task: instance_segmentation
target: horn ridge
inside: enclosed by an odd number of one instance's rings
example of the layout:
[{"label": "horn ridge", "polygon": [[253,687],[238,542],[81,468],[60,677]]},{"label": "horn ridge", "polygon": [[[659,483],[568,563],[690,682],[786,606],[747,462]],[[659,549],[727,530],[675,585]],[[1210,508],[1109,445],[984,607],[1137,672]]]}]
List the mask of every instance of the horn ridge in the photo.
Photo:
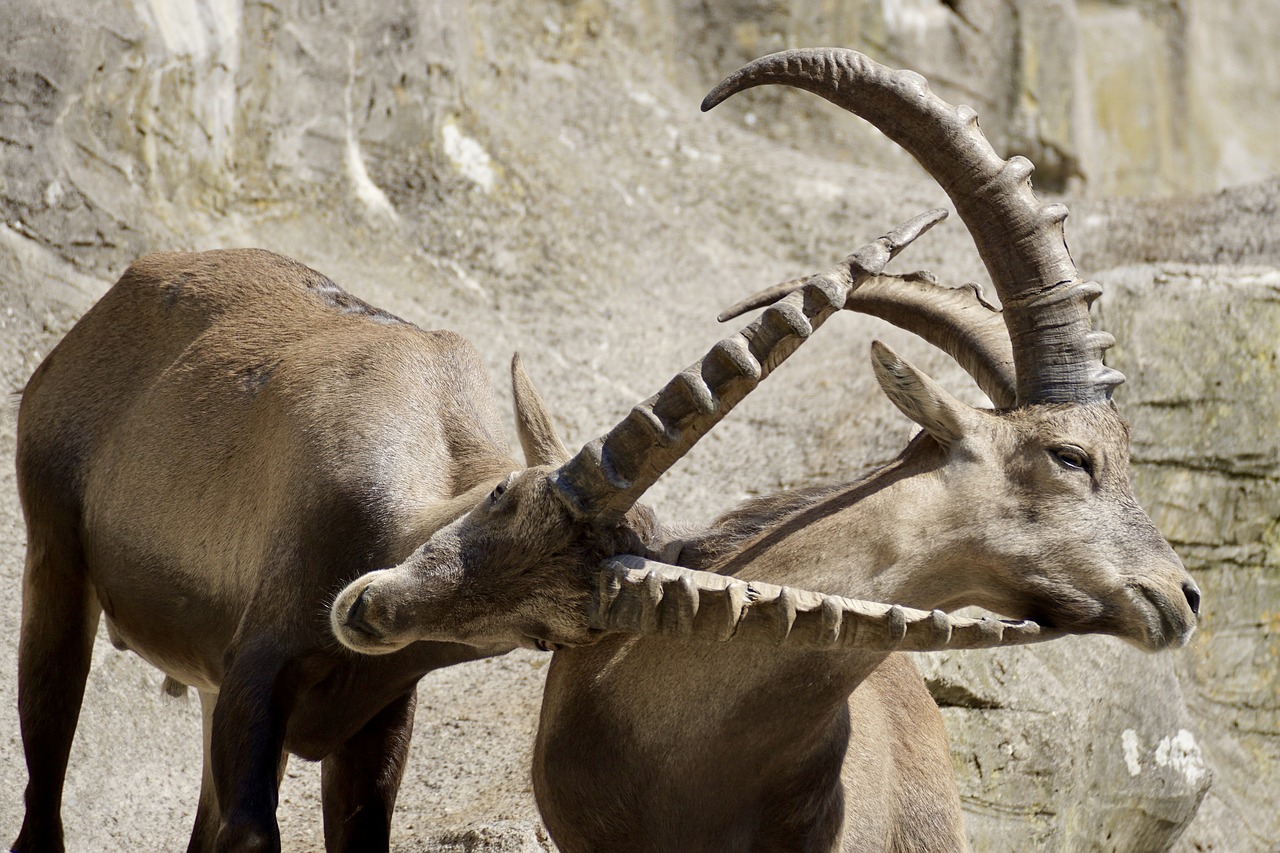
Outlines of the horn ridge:
[{"label": "horn ridge", "polygon": [[[617,525],[642,494],[665,472],[834,313],[843,306],[856,281],[847,268],[839,268],[814,277],[795,292],[788,294],[733,336],[714,345],[705,357],[680,373],[604,435],[587,443],[578,454],[548,476],[554,491],[574,517],[603,526]],[[885,263],[942,216],[935,211],[902,225],[867,248],[867,274],[878,274]]]},{"label": "horn ridge", "polygon": [[591,626],[603,631],[647,635],[661,635],[708,642],[745,641],[829,651],[931,651],[947,649],[977,649],[1041,642],[1062,634],[1029,621],[1001,620],[990,616],[974,619],[901,606],[857,600],[687,569],[631,555],[619,555],[603,563],[589,610]]},{"label": "horn ridge", "polygon": [[[954,288],[939,284],[921,272],[907,276],[877,275],[862,278],[846,299],[844,309],[877,317],[914,334],[946,353],[964,368],[998,408],[1010,408],[1016,404],[1016,384],[1012,349],[1009,335],[1000,311],[985,301],[980,286],[971,283]],[[775,301],[803,285],[809,279],[794,279],[763,290],[728,309],[720,315],[722,321]]]},{"label": "horn ridge", "polygon": [[[1107,341],[1090,335],[1089,302],[1073,286],[1081,281],[1063,238],[1061,225],[1067,211],[1061,203],[1041,204],[1030,186],[1034,167],[1024,156],[1001,159],[981,132],[973,109],[950,105],[930,91],[926,80],[913,72],[891,70],[854,51],[834,48],[785,51],[758,59],[726,78],[703,101],[705,111],[738,91],[769,83],[805,89],[867,120],[915,157],[951,198],[971,234],[1005,308],[1004,317],[1014,346],[1018,405],[1048,402],[1099,402],[1107,400],[1123,375],[1101,364]],[[1045,286],[1061,286],[1070,293],[1061,302],[1031,310],[1020,303],[1024,291]]]},{"label": "horn ridge", "polygon": [[[947,210],[935,208],[919,215],[894,229],[879,239],[848,256],[840,265],[849,268],[849,274],[853,276],[856,288],[860,279],[878,276],[885,265],[922,234],[946,218]],[[717,318],[718,322],[725,322],[753,309],[772,304],[811,281],[816,276],[806,276],[775,285],[757,293],[721,312]]]}]

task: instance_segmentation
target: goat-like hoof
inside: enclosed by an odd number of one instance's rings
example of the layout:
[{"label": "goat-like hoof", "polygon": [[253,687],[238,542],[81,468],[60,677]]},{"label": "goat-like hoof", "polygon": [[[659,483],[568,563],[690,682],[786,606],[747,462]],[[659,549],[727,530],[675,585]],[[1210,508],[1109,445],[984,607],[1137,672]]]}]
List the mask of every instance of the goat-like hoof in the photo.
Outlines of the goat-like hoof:
[{"label": "goat-like hoof", "polygon": [[10,849],[15,853],[61,853],[65,850],[61,826],[56,827],[50,830],[30,826],[28,821],[24,821],[18,837],[13,843]]},{"label": "goat-like hoof", "polygon": [[280,853],[281,847],[277,831],[267,832],[256,826],[224,824],[218,836],[216,847],[217,853]]}]

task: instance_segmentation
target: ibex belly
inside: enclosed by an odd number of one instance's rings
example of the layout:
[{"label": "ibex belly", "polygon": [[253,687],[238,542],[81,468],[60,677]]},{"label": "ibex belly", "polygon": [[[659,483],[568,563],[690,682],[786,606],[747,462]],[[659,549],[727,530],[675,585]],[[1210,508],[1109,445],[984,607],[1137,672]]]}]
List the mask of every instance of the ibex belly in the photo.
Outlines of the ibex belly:
[{"label": "ibex belly", "polygon": [[212,385],[202,411],[179,407],[173,383],[159,380],[98,441],[84,481],[83,543],[89,575],[109,620],[128,647],[177,680],[204,690],[215,690],[221,680],[224,655],[271,562],[272,527],[280,515],[268,484],[275,463],[263,445],[268,437],[245,429],[241,412]]},{"label": "ibex belly", "polygon": [[85,532],[86,557],[91,581],[116,636],[123,644],[174,679],[206,691],[215,691],[221,680],[224,654],[232,639],[250,594],[244,574],[219,563],[219,556],[198,547],[185,547],[176,528],[168,535],[159,535],[174,519],[155,513],[140,525],[137,518],[115,517],[109,512]]}]

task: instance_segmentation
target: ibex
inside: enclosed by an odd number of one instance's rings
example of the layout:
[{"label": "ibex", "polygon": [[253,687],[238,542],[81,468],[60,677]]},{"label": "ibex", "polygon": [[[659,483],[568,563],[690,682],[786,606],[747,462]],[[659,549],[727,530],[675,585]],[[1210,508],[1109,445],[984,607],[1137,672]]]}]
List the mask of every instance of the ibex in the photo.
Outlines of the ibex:
[{"label": "ibex", "polygon": [[[24,822],[13,849],[26,852],[62,850],[61,793],[98,623],[105,612],[109,636],[199,693],[204,719],[204,768],[190,850],[275,850],[280,844],[275,818],[278,785],[287,753],[321,761],[326,846],[330,851],[387,849],[391,816],[411,733],[417,680],[433,669],[510,650],[567,641],[560,584],[543,581],[568,567],[586,572],[612,553],[648,554],[659,539],[651,514],[614,498],[611,524],[576,523],[572,537],[556,538],[555,524],[504,509],[529,488],[567,496],[571,478],[606,482],[638,472],[650,484],[844,301],[847,285],[815,290],[799,308],[787,301],[672,382],[651,408],[638,408],[611,436],[605,458],[561,472],[561,487],[534,472],[551,472],[565,454],[542,403],[517,359],[513,364],[517,427],[528,470],[510,458],[489,382],[472,345],[449,331],[425,331],[354,298],[312,269],[262,250],[235,250],[192,254],[157,254],[137,261],[37,368],[23,392],[18,423],[17,480],[28,532],[19,656],[19,712],[29,775]],[[457,519],[495,514],[510,524],[475,542],[492,570],[506,572],[503,600],[476,599],[493,623],[519,624],[518,630],[450,631],[453,641],[415,643],[379,659],[354,655],[334,639],[327,613],[335,592],[371,570],[419,561],[424,543],[448,541]],[[869,276],[937,218],[923,216],[867,249]],[[615,457],[619,441],[648,440],[640,414],[680,424],[656,451]],[[457,601],[456,614],[470,613],[471,602]]]},{"label": "ibex", "polygon": [[[484,502],[438,532],[403,564],[362,577],[339,594],[330,613],[338,639],[358,652],[390,652],[419,641],[508,642],[535,633],[554,647],[534,757],[534,793],[554,840],[563,850],[963,850],[966,844],[941,721],[912,665],[891,650],[977,645],[1070,632],[1112,633],[1151,651],[1184,644],[1195,628],[1200,591],[1133,497],[1128,480],[1128,431],[1110,397],[1124,377],[1101,362],[1112,337],[1091,329],[1088,309],[1101,287],[1080,279],[1064,243],[1065,207],[1036,200],[1026,158],[1000,159],[981,134],[973,111],[945,104],[913,73],[891,71],[850,50],[806,50],[766,56],[724,81],[703,103],[707,110],[736,91],[769,82],[806,88],[867,119],[913,154],[949,195],[976,243],[1004,309],[989,309],[975,291],[874,275],[860,252],[829,273],[773,289],[746,303],[792,313],[824,291],[842,291],[844,307],[874,313],[921,334],[956,358],[998,406],[994,412],[969,408],[883,345],[873,345],[873,367],[886,395],[923,430],[892,464],[856,482],[763,498],[730,512],[701,533],[666,540],[638,523],[634,503],[655,475],[651,466],[691,439],[662,395],[574,457],[507,476]],[[940,611],[974,604],[1033,623],[958,622]],[[723,404],[698,382],[686,394],[709,413]],[[597,558],[626,539],[633,544],[598,567]],[[846,600],[842,594],[899,603],[891,608]]]}]

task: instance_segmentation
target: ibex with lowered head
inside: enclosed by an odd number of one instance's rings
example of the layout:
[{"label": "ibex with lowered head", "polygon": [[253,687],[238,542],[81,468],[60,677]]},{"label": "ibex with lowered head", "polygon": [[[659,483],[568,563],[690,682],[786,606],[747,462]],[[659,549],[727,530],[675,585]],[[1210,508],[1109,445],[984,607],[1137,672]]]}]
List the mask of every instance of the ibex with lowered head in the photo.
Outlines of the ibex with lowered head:
[{"label": "ibex with lowered head", "polygon": [[[370,570],[418,561],[423,543],[461,517],[494,513],[519,466],[508,454],[488,378],[471,345],[454,333],[422,330],[349,295],[319,273],[267,251],[151,255],[135,263],[37,368],[23,392],[18,425],[17,474],[28,534],[19,658],[19,712],[29,774],[25,819],[14,848],[24,852],[62,850],[61,793],[99,617],[105,612],[111,638],[199,692],[204,716],[204,772],[190,850],[278,850],[274,813],[285,754],[321,761],[326,845],[330,851],[385,849],[412,726],[416,681],[433,669],[510,650],[565,641],[563,581],[546,582],[570,567],[586,573],[613,553],[649,554],[658,536],[649,513],[623,505],[636,488],[609,491],[610,525],[583,523],[554,503],[575,534],[556,539],[554,525],[516,511],[503,517],[515,524],[478,543],[490,565],[507,570],[502,600],[479,600],[504,630],[453,631],[459,641],[419,642],[377,659],[353,655],[334,640],[327,613],[334,593]],[[604,458],[561,470],[559,486],[539,474],[521,474],[524,486],[578,495],[564,484],[594,477],[602,483],[637,472],[650,484],[845,300],[846,287],[835,286],[781,306],[720,347],[611,433]],[[518,362],[512,363],[518,431],[530,471],[552,473],[565,454],[540,400]],[[638,412],[679,426],[657,449],[625,455],[619,443],[645,425]],[[873,264],[881,265],[932,222],[926,217],[875,245]]]},{"label": "ibex with lowered head", "polygon": [[[912,665],[889,650],[1020,641],[1044,634],[1032,624],[960,623],[938,611],[975,604],[1061,632],[1111,633],[1153,650],[1184,644],[1195,627],[1200,592],[1137,503],[1128,484],[1128,432],[1110,397],[1124,377],[1101,362],[1111,336],[1090,330],[1089,307],[1101,288],[1080,279],[1064,244],[1064,206],[1040,204],[1031,189],[1029,161],[999,159],[979,131],[973,112],[938,100],[915,73],[890,71],[849,50],[784,52],[752,63],[711,93],[705,108],[747,87],[774,82],[806,88],[868,119],[916,157],[948,193],[974,238],[1005,309],[989,309],[972,290],[948,290],[923,279],[893,281],[867,273],[863,252],[794,292],[793,282],[748,302],[752,306],[785,296],[780,307],[792,312],[816,292],[842,286],[844,306],[877,314],[921,334],[957,359],[996,403],[996,412],[971,409],[882,345],[873,346],[874,371],[890,399],[923,429],[895,462],[857,482],[759,499],[681,541],[654,541],[635,529],[637,547],[598,567],[590,561],[607,539],[635,524],[627,512],[652,476],[618,448],[676,446],[686,435],[654,406],[641,407],[617,429],[556,468],[540,467],[508,476],[485,502],[438,532],[401,566],[364,576],[339,594],[331,614],[338,639],[357,651],[392,651],[417,641],[507,641],[540,623],[557,650],[549,674],[534,761],[534,792],[556,844],[566,850],[940,850],[966,847],[941,721]],[[541,577],[536,602],[519,599],[528,572]],[[700,389],[687,395],[712,412],[719,401]],[[901,603],[891,608],[837,598],[837,594]]]}]

